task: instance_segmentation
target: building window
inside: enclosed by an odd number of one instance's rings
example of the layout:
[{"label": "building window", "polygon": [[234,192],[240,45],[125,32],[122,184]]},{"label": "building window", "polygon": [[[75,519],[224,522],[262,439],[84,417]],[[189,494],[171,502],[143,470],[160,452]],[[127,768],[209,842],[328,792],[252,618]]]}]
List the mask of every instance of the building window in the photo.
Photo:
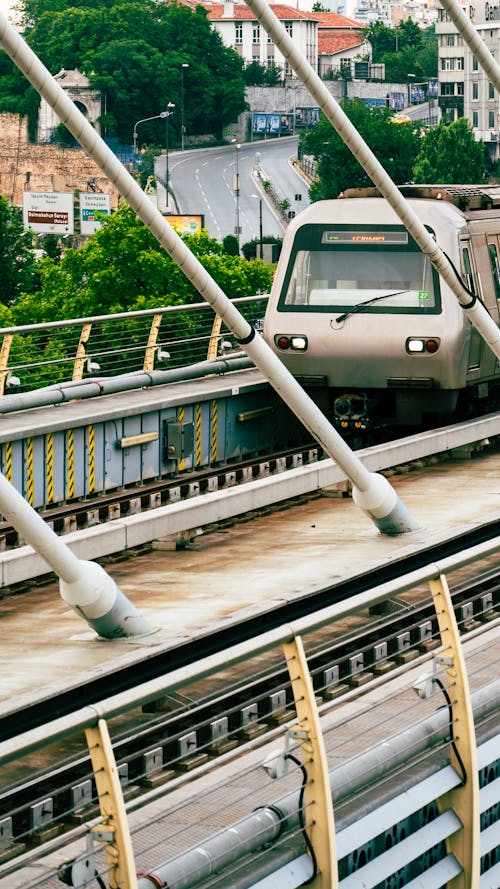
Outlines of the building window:
[{"label": "building window", "polygon": [[473,57],[472,62],[472,70],[474,71],[478,71],[479,69],[478,61],[477,58]]},{"label": "building window", "polygon": [[478,112],[477,111],[473,111],[472,118],[472,122],[473,128],[478,128],[479,118]]},{"label": "building window", "polygon": [[235,44],[242,44],[243,42],[243,29],[242,22],[236,22],[235,25]]},{"label": "building window", "polygon": [[488,91],[488,95],[489,99],[494,99],[495,96],[494,91],[494,85],[491,83],[489,83]]},{"label": "building window", "polygon": [[455,35],[453,34],[447,34],[446,37],[446,45],[449,46],[454,46],[455,44]]},{"label": "building window", "polygon": [[479,96],[478,82],[473,82],[472,85],[472,100],[478,100]]},{"label": "building window", "polygon": [[441,96],[451,96],[455,94],[455,84],[450,82],[443,82],[441,85]]},{"label": "building window", "polygon": [[293,37],[293,23],[291,22],[285,22],[285,29],[287,33],[290,37]]},{"label": "building window", "polygon": [[464,82],[458,82],[456,85],[456,94],[459,96],[464,96]]},{"label": "building window", "polygon": [[255,44],[259,44],[260,42],[260,24],[257,22],[253,22],[252,25],[252,43]]},{"label": "building window", "polygon": [[490,130],[494,130],[495,128],[495,112],[493,111],[489,111],[488,116],[488,126]]}]

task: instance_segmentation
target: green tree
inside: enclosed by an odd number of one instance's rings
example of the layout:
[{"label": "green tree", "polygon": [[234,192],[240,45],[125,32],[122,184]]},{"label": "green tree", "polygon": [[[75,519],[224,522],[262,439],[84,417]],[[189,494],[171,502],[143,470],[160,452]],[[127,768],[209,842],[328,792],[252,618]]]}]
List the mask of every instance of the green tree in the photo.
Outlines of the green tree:
[{"label": "green tree", "polygon": [[467,120],[462,118],[448,125],[442,123],[426,132],[416,159],[413,171],[413,180],[417,183],[449,184],[454,183],[476,183],[481,181],[484,167],[484,145],[482,140],[476,143],[473,130]]},{"label": "green tree", "polygon": [[[67,249],[59,261],[47,257],[39,262],[41,289],[36,293],[24,293],[13,308],[16,324],[31,323],[171,305],[179,305],[200,301],[200,296],[179,268],[129,207],[123,205],[103,223],[102,227],[81,249]],[[271,284],[271,275],[267,266],[259,261],[249,263],[243,258],[224,255],[220,244],[204,232],[199,236],[185,236],[186,243],[231,298],[238,296],[251,296],[258,292],[268,292]]]},{"label": "green tree", "polygon": [[[181,70],[183,75],[185,105],[184,122],[187,133],[214,133],[220,138],[227,123],[235,120],[246,107],[242,60],[232,48],[225,46],[219,34],[209,25],[207,10],[200,5],[193,8],[176,3],[157,3],[152,0],[25,0],[20,0],[24,11],[25,37],[52,73],[57,73],[62,68],[77,68],[88,75],[92,85],[103,93],[106,110],[101,122],[105,134],[131,144],[134,122],[158,115],[170,101],[176,106],[170,129],[172,144],[180,141],[180,112],[182,101]],[[8,61],[0,60],[0,110],[28,112],[34,120],[39,99]],[[165,144],[165,121],[156,120],[141,126],[138,133],[139,144]]]},{"label": "green tree", "polygon": [[19,208],[10,206],[5,197],[0,194],[0,302],[6,306],[11,306],[16,302],[22,291],[32,291],[36,287],[37,281],[36,256],[33,250],[33,236],[31,232],[24,229],[22,217],[22,213]]},{"label": "green tree", "polygon": [[371,43],[374,63],[385,63],[387,81],[398,82],[408,82],[408,74],[416,74],[416,81],[437,76],[438,49],[434,26],[423,30],[411,19],[401,22],[394,28],[390,28],[379,20],[372,23],[364,30],[365,38]]},{"label": "green tree", "polygon": [[[413,165],[420,146],[420,128],[418,124],[395,125],[389,121],[392,115],[391,109],[378,107],[370,108],[359,100],[350,100],[342,104],[343,110],[395,182],[399,184],[409,181],[412,177]],[[345,189],[351,187],[365,187],[371,185],[371,181],[349,149],[325,117],[321,116],[319,123],[315,128],[301,138],[301,147],[304,153],[313,155],[317,164],[318,178],[311,187],[310,192],[312,200],[335,198]]]}]

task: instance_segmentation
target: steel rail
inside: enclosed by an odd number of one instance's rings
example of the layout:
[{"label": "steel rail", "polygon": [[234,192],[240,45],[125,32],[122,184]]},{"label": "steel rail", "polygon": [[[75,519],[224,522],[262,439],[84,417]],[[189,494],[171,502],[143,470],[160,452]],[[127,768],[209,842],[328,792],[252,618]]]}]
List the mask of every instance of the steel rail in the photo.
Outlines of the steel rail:
[{"label": "steel rail", "polygon": [[500,517],[484,526],[473,529],[395,560],[376,569],[347,578],[332,587],[320,589],[253,617],[233,621],[228,625],[203,635],[171,641],[160,650],[148,651],[146,659],[97,677],[92,676],[87,683],[74,683],[64,691],[32,703],[20,700],[16,709],[6,703],[0,711],[0,758],[7,762],[21,754],[37,750],[49,739],[56,740],[67,736],[76,730],[91,727],[99,717],[111,718],[192,682],[212,675],[223,666],[227,669],[251,656],[257,656],[300,635],[319,629],[339,618],[367,608],[418,585],[497,553],[500,542]]}]

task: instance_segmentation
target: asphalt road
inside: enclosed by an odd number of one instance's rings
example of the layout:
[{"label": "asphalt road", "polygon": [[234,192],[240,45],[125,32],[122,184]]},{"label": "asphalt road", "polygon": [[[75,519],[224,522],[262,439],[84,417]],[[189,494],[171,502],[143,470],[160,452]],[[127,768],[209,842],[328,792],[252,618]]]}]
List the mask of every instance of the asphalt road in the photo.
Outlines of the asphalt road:
[{"label": "asphalt road", "polygon": [[[236,145],[169,152],[169,179],[173,196],[170,200],[170,213],[203,214],[205,227],[210,235],[221,241],[225,235],[235,233],[239,216],[240,245],[260,235],[260,212],[262,208],[262,234],[283,236],[283,223],[259,185],[258,170],[260,165],[263,179],[269,180],[280,197],[288,198],[291,208],[298,212],[309,204],[307,185],[289,162],[296,156],[298,138],[293,136],[259,142],[243,143],[237,150]],[[166,182],[166,156],[157,160],[159,181]],[[166,189],[159,183],[158,192],[160,210],[165,208]],[[239,175],[240,192],[238,201],[235,192],[235,180],[237,171]],[[301,199],[295,200],[300,193]]]}]

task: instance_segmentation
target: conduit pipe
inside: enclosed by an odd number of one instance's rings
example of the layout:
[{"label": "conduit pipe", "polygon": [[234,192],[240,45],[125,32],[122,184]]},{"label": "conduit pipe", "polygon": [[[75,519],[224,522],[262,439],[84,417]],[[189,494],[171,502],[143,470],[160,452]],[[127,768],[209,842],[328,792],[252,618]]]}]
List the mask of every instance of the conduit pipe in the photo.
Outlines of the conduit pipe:
[{"label": "conduit pipe", "polygon": [[414,531],[420,526],[411,515],[385,477],[367,470],[262,338],[244,318],[174,230],[152,204],[142,190],[45,67],[9,22],[4,14],[0,14],[0,42],[8,55],[98,165],[203,297],[233,333],[237,341],[282,398],[324,449],[342,468],[353,486],[353,500],[372,520],[382,533],[393,535]]},{"label": "conduit pipe", "polygon": [[255,367],[248,356],[232,358],[199,362],[193,365],[176,369],[148,371],[143,370],[106,378],[89,378],[82,380],[68,381],[24,393],[0,396],[0,414],[59,404],[79,399],[84,399],[155,386],[201,378],[212,374],[219,375]]},{"label": "conduit pipe", "polygon": [[[264,0],[246,0],[247,5],[295,72],[301,79],[315,101],[383,196],[402,221],[408,231],[457,298],[468,318],[497,357],[500,358],[500,330],[481,302],[467,290],[455,272],[450,262],[423,224],[334,98]],[[446,1],[443,6],[448,7]]]},{"label": "conduit pipe", "polygon": [[[259,809],[240,821],[169,861],[151,868],[151,872],[158,880],[158,884],[173,889],[192,889],[221,869],[237,862],[246,855],[257,851],[282,836],[298,829],[299,791],[295,791]],[[404,769],[412,759],[449,740],[449,718],[447,709],[441,709],[423,721],[414,725],[330,772],[330,785],[334,804],[353,799],[376,782],[386,782],[391,773]],[[500,699],[500,679],[471,694],[476,722],[497,711]],[[138,889],[150,889],[154,883],[146,876],[138,876]],[[392,782],[384,792],[388,799],[399,792]],[[276,868],[270,852],[267,871],[269,876]],[[357,817],[366,814],[361,804]],[[456,773],[453,782],[460,783],[460,776]],[[299,839],[297,854],[301,852]]]},{"label": "conduit pipe", "polygon": [[60,593],[63,599],[78,614],[101,636],[105,638],[136,636],[152,632],[152,627],[133,607],[112,579],[98,563],[78,559],[14,487],[7,480],[0,472],[0,511],[46,561],[60,578]]}]

